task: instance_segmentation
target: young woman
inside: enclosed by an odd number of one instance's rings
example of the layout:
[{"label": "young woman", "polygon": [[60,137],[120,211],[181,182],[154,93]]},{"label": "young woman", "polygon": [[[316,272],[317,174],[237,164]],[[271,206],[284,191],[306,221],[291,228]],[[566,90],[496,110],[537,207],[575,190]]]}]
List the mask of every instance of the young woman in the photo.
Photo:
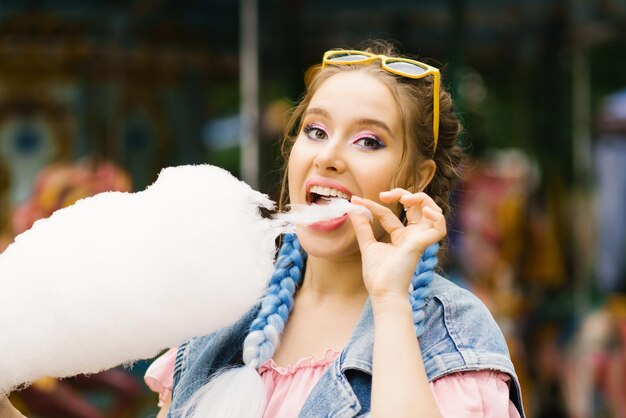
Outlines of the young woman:
[{"label": "young woman", "polygon": [[[440,89],[440,71],[417,61],[397,57],[387,45],[375,44],[363,51],[328,51],[321,64],[309,74],[307,91],[291,117],[284,143],[286,166],[283,188],[292,204],[324,204],[333,198],[345,198],[372,211],[373,220],[356,213],[296,229],[296,234],[284,236],[273,276],[262,300],[234,325],[207,336],[192,338],[154,363],[145,379],[160,392],[164,403],[160,416],[179,417],[285,418],[352,417],[523,417],[519,384],[502,334],[488,311],[474,296],[433,273],[439,242],[445,238],[449,194],[457,178],[462,151],[455,145],[460,129],[449,94]],[[0,411],[8,413],[10,404],[0,401]]]},{"label": "young woman", "polygon": [[161,416],[227,417],[455,417],[523,417],[519,384],[502,335],[488,311],[474,296],[433,273],[438,244],[445,236],[448,198],[458,174],[461,152],[455,144],[460,129],[449,94],[440,88],[440,71],[420,62],[397,57],[387,45],[377,43],[363,51],[332,50],[325,54],[322,64],[309,73],[307,91],[291,117],[283,147],[287,163],[282,187],[292,204],[323,204],[332,198],[343,198],[368,208],[375,218],[372,222],[362,214],[349,214],[335,219],[297,228],[296,234],[285,236],[268,289],[261,302],[236,324],[211,335],[191,339],[153,364],[146,379],[161,392],[164,403]]}]

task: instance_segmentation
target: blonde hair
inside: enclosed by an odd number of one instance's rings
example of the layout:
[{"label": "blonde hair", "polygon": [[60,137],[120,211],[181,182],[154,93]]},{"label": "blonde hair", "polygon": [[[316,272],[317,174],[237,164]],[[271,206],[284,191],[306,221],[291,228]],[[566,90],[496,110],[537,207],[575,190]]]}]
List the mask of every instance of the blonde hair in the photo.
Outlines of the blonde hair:
[{"label": "blonde hair", "polygon": [[[457,167],[461,160],[461,149],[454,144],[461,129],[460,124],[454,113],[450,94],[442,90],[440,101],[440,130],[437,151],[433,153],[432,118],[432,82],[424,79],[414,80],[395,76],[385,71],[378,65],[367,65],[317,66],[312,68],[305,77],[307,89],[291,116],[284,133],[281,148],[284,161],[284,166],[279,207],[283,208],[287,201],[287,164],[291,148],[302,127],[302,117],[319,86],[331,76],[344,71],[366,71],[380,78],[387,85],[399,104],[405,142],[400,174],[396,180],[406,183],[397,185],[408,187],[417,181],[417,166],[422,159],[433,159],[437,166],[437,171],[425,191],[430,194],[445,212],[449,212],[449,195],[458,176]],[[276,269],[261,303],[261,307],[244,342],[243,355],[245,366],[226,370],[216,375],[196,393],[182,409],[182,417],[201,418],[209,416],[218,416],[226,418],[261,418],[265,408],[265,394],[264,385],[255,368],[271,357],[280,341],[280,335],[285,325],[292,307],[295,291],[302,278],[306,255],[300,246],[295,235],[286,235],[283,240],[276,264]],[[438,244],[432,244],[424,253],[413,278],[410,299],[413,313],[416,336],[424,332],[423,309],[437,261]],[[379,42],[368,48],[368,52],[395,56],[390,46]]]},{"label": "blonde hair", "polygon": [[[328,79],[337,73],[349,71],[362,71],[378,78],[388,87],[398,103],[405,145],[398,176],[395,180],[395,186],[411,189],[417,182],[417,167],[423,159],[432,159],[436,165],[436,172],[424,191],[435,200],[447,216],[451,213],[449,199],[456,182],[460,178],[459,168],[463,161],[463,152],[456,142],[462,128],[460,122],[455,113],[450,93],[443,87],[440,92],[440,110],[439,137],[436,153],[434,150],[432,102],[433,98],[433,84],[431,78],[413,79],[394,75],[382,69],[379,63],[374,62],[368,65],[358,64],[354,65],[326,66],[317,65],[310,68],[305,75],[306,89],[301,99],[294,109],[284,131],[281,143],[281,153],[283,160],[283,174],[281,182],[279,208],[284,207],[288,202],[287,172],[286,167],[292,146],[302,128],[302,117],[318,88]],[[386,55],[390,57],[399,56],[392,45],[383,41],[370,41],[361,49],[367,52]]]}]

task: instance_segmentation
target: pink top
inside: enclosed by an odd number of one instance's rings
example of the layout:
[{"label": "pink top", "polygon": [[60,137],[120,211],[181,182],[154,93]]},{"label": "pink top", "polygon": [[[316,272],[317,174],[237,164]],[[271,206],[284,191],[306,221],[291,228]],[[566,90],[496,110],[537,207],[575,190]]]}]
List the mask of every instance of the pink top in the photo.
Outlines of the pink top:
[{"label": "pink top", "polygon": [[[509,399],[510,378],[507,374],[496,371],[468,371],[444,376],[430,383],[430,388],[443,416],[447,418],[474,418],[478,417],[493,418],[520,418],[520,414]],[[339,352],[329,349],[321,360],[313,356],[299,360],[294,366],[280,367],[270,360],[262,364],[259,371],[267,391],[268,402],[263,418],[292,418],[297,417],[308,395],[319,379],[333,361],[339,356]],[[148,369],[145,376],[146,383],[153,391],[159,393],[159,407],[171,394],[176,349],[170,349],[167,353],[155,360]]]},{"label": "pink top", "polygon": [[172,348],[151,363],[146,372],[144,377],[144,381],[151,390],[159,394],[159,399],[158,406],[162,407],[165,401],[170,398],[173,385],[173,372],[176,358],[177,348]]}]

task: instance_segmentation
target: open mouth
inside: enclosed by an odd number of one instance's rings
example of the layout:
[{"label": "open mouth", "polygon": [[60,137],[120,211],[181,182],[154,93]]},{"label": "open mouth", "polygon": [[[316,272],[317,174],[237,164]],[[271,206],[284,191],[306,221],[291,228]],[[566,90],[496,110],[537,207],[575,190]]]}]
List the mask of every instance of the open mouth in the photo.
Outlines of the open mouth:
[{"label": "open mouth", "polygon": [[306,196],[306,200],[307,204],[313,204],[324,205],[329,203],[332,199],[337,198],[344,199],[349,201],[351,196],[349,194],[331,187],[325,187],[317,185],[313,185],[309,187]]},{"label": "open mouth", "polygon": [[[352,196],[350,190],[338,182],[325,178],[311,178],[306,183],[306,203],[309,205],[328,205],[332,200],[343,199],[349,201]],[[348,221],[348,216],[345,212],[342,216],[310,224],[307,226],[312,230],[323,232],[331,232],[339,229]]]}]

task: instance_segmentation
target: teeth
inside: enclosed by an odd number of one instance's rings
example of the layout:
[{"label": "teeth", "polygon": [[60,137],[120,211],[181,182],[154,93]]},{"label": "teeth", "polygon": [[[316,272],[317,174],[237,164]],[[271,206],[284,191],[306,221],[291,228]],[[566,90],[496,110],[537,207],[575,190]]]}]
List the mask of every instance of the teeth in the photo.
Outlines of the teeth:
[{"label": "teeth", "polygon": [[324,196],[331,197],[338,197],[344,199],[349,200],[349,196],[347,194],[335,189],[326,187],[318,186],[313,186],[310,188],[310,192],[313,193]]}]

